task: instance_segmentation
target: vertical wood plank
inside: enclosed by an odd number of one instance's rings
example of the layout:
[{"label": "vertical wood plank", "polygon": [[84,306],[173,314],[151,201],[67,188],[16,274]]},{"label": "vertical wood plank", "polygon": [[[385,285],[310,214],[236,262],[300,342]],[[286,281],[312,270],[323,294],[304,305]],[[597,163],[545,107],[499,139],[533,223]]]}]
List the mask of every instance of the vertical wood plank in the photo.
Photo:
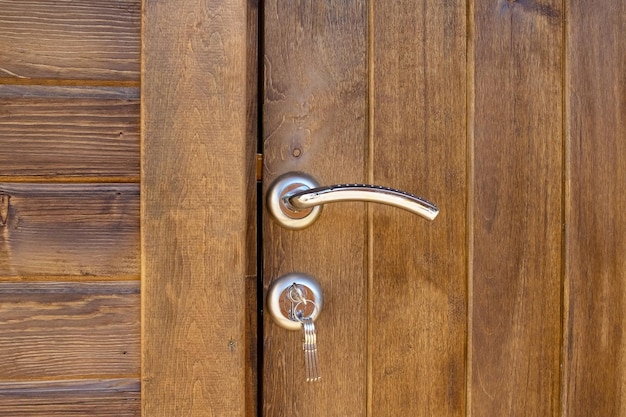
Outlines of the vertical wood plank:
[{"label": "vertical wood plank", "polygon": [[472,234],[470,240],[473,256],[471,260],[470,364],[469,391],[471,416],[557,416],[559,412],[561,268],[562,252],[562,50],[563,12],[559,1],[542,2],[516,1],[481,2],[472,2],[471,16],[473,31],[470,61],[473,70],[472,89],[473,99],[470,117],[473,140],[471,208]]},{"label": "vertical wood plank", "polygon": [[246,189],[246,6],[243,0],[216,1],[188,0],[173,2],[146,0],[144,6],[142,105],[142,318],[143,322],[142,373],[142,408],[144,416],[243,416],[245,411],[245,357]]},{"label": "vertical wood plank", "polygon": [[564,342],[563,416],[626,416],[626,265],[626,194],[626,55],[626,1],[593,1],[569,2],[567,17],[567,73],[566,94],[567,114],[566,269],[564,326],[566,330]]},{"label": "vertical wood plank", "polygon": [[257,180],[257,153],[259,149],[259,90],[258,86],[260,73],[259,64],[259,2],[255,0],[247,0],[247,68],[247,79],[246,96],[247,108],[246,177],[247,226],[246,231],[246,340],[246,417],[256,417],[259,405],[259,336],[259,317],[262,306],[262,300],[259,296],[259,284],[257,250],[257,220],[259,213],[258,208],[257,191],[259,187]]},{"label": "vertical wood plank", "polygon": [[400,188],[434,201],[441,209],[441,214],[431,223],[412,214],[393,208],[371,205],[372,219],[371,300],[370,335],[372,416],[465,416],[466,302],[467,281],[466,266],[466,60],[466,4],[460,1],[450,2],[404,0],[389,2],[373,1],[371,21],[373,25],[372,73],[373,102],[371,106],[373,128],[371,144],[372,178],[375,183]]},{"label": "vertical wood plank", "polygon": [[[278,175],[291,171],[303,171],[317,178],[321,184],[364,181],[367,139],[367,33],[367,1],[286,1],[270,0],[265,2],[265,82],[263,119],[264,151],[264,189]],[[366,281],[366,226],[365,205],[360,202],[325,206],[321,218],[307,230],[291,231],[282,228],[265,216],[264,229],[264,281],[266,286],[280,275],[291,272],[304,272],[312,275],[320,282],[325,296],[324,309],[317,321],[321,382],[306,384],[301,334],[278,327],[269,317],[265,320],[263,400],[264,416],[364,416],[366,412]]]}]

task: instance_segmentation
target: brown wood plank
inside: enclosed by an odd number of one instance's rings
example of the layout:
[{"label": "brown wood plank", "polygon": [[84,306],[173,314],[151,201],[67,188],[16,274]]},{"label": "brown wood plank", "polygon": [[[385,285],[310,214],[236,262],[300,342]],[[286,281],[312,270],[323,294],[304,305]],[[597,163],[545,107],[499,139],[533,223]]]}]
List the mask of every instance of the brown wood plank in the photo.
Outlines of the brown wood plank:
[{"label": "brown wood plank", "polygon": [[42,0],[24,1],[0,0],[0,76],[21,79],[33,78],[56,79],[121,80],[139,80],[140,54],[140,22],[141,0],[57,0],[53,2]]},{"label": "brown wood plank", "polygon": [[68,378],[91,375],[139,375],[140,325],[139,281],[131,282],[90,282],[86,283],[40,282],[0,282],[0,380],[17,380],[51,378]]},{"label": "brown wood plank", "polygon": [[626,1],[583,1],[570,3],[567,9],[567,73],[566,94],[567,116],[566,269],[564,321],[566,332],[564,339],[563,415],[568,417],[591,416],[622,416],[626,415],[626,281],[626,194],[626,77]]},{"label": "brown wood plank", "polygon": [[466,88],[466,2],[424,2],[417,5],[414,0],[389,2],[372,1],[372,81],[370,166],[372,182],[408,191],[433,201],[442,209],[440,215],[431,223],[408,212],[380,205],[371,205],[370,313],[371,416],[465,416],[467,257],[466,182],[467,175]]},{"label": "brown wood plank", "polygon": [[[322,184],[366,181],[367,113],[367,1],[319,2],[282,2],[274,0],[265,2],[265,75],[263,122],[264,148],[264,188],[281,173],[300,170],[314,176]],[[263,402],[264,416],[364,416],[366,412],[367,296],[366,243],[367,239],[366,208],[361,202],[326,206],[318,222],[306,230],[288,232],[267,217],[263,227],[265,286],[282,274],[301,271],[312,275],[320,282],[325,296],[324,309],[316,322],[321,378],[319,383],[306,384],[301,333],[288,331],[278,326],[265,314]]]},{"label": "brown wood plank", "polygon": [[245,302],[246,242],[246,183],[248,176],[246,160],[246,7],[243,1],[187,0],[172,2],[145,0],[143,13],[142,144],[142,292],[143,296],[142,409],[145,416],[209,415],[214,416],[242,416],[245,411],[246,306]]},{"label": "brown wood plank", "polygon": [[2,198],[0,229],[0,277],[29,277],[63,275],[70,276],[130,277],[139,275],[139,186],[135,184],[60,184],[0,183],[0,194]]},{"label": "brown wood plank", "polygon": [[25,176],[33,178],[104,177],[124,178],[130,180],[139,178],[139,105],[138,88],[56,87],[14,86],[0,85],[0,149],[0,178]]},{"label": "brown wood plank", "polygon": [[13,417],[54,416],[129,417],[140,417],[140,386],[138,378],[123,378],[119,379],[72,380],[50,381],[7,382],[0,382],[0,414]]},{"label": "brown wood plank", "polygon": [[470,284],[470,371],[468,383],[471,416],[528,416],[545,417],[559,415],[560,342],[561,336],[562,220],[562,135],[563,16],[562,1],[549,1],[540,3],[513,1],[496,3],[475,1],[471,6],[472,42],[470,46],[471,105],[470,118],[472,160],[470,205],[470,220],[472,224],[470,263],[472,280]]},{"label": "brown wood plank", "polygon": [[257,416],[259,401],[259,325],[259,313],[262,308],[262,300],[259,296],[259,281],[257,260],[257,218],[259,213],[257,203],[258,176],[259,126],[259,95],[259,5],[257,1],[247,1],[247,85],[246,89],[247,111],[247,135],[249,139],[246,144],[246,200],[247,206],[246,263],[246,303],[246,389],[245,416],[250,417]]}]

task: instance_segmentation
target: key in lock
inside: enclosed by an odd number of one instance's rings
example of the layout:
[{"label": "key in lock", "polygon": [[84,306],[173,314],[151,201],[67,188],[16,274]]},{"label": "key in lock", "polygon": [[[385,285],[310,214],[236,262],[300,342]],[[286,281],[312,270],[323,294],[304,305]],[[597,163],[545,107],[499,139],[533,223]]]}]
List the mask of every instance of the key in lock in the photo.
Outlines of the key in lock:
[{"label": "key in lock", "polygon": [[317,349],[317,336],[314,321],[318,316],[323,305],[323,299],[320,285],[315,279],[308,275],[300,273],[290,273],[279,278],[272,282],[268,288],[267,305],[271,316],[278,325],[290,330],[301,330],[303,334],[303,348],[305,355],[305,370],[307,383],[320,380]]}]

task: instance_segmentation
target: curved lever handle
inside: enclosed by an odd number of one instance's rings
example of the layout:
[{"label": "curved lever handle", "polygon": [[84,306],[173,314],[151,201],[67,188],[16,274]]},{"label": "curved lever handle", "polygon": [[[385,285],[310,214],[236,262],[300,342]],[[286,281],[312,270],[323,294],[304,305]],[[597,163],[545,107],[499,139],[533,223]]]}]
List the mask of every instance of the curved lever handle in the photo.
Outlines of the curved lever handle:
[{"label": "curved lever handle", "polygon": [[360,201],[381,203],[403,209],[433,221],[440,210],[432,203],[412,194],[391,188],[374,185],[360,184],[342,184],[320,187],[312,177],[301,173],[288,173],[279,177],[270,187],[268,193],[268,207],[277,222],[286,228],[299,229],[306,227],[313,223],[319,215],[323,204],[345,201]]},{"label": "curved lever handle", "polygon": [[439,210],[433,203],[409,193],[391,188],[381,186],[364,184],[339,184],[325,187],[318,187],[308,190],[299,191],[292,194],[285,195],[284,197],[287,207],[291,206],[296,210],[301,210],[328,203],[332,203],[344,201],[359,201],[380,203],[404,209],[432,221],[437,215]]}]

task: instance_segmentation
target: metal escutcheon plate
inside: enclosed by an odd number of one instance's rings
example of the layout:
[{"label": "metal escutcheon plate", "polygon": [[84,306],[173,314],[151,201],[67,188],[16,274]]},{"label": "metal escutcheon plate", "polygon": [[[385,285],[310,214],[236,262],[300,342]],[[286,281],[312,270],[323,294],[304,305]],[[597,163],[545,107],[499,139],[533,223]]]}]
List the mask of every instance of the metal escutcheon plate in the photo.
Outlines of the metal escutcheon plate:
[{"label": "metal escutcheon plate", "polygon": [[278,278],[269,285],[267,296],[267,308],[274,321],[281,327],[291,330],[300,330],[302,326],[300,321],[289,319],[289,299],[287,293],[294,283],[301,287],[304,291],[304,297],[313,302],[308,305],[304,311],[306,316],[310,316],[315,321],[319,314],[323,306],[323,299],[321,287],[317,281],[309,275],[302,273],[289,273]]},{"label": "metal escutcheon plate", "polygon": [[308,190],[316,187],[319,185],[315,179],[307,174],[299,173],[286,173],[277,178],[270,186],[267,193],[267,207],[274,220],[284,227],[290,229],[302,229],[312,225],[321,213],[322,206],[318,206],[297,211],[290,210],[285,206],[284,197],[289,194],[298,191]]}]

